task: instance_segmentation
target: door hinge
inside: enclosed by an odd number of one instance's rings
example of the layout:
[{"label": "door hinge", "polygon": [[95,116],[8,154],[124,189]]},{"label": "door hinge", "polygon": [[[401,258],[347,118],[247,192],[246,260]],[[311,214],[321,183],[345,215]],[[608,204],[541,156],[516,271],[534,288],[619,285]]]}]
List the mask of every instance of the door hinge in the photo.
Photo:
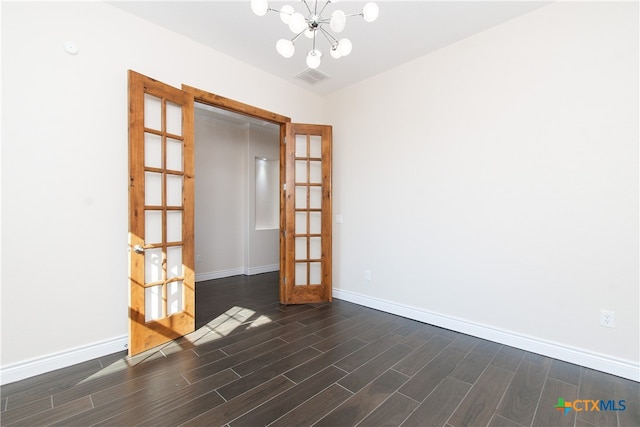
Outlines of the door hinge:
[{"label": "door hinge", "polygon": [[283,277],[283,284],[286,284],[286,277],[287,276]]},{"label": "door hinge", "polygon": [[285,182],[283,185],[283,191],[285,191],[286,193],[287,185]]},{"label": "door hinge", "polygon": [[283,140],[283,144],[286,144],[286,137],[284,137]]}]

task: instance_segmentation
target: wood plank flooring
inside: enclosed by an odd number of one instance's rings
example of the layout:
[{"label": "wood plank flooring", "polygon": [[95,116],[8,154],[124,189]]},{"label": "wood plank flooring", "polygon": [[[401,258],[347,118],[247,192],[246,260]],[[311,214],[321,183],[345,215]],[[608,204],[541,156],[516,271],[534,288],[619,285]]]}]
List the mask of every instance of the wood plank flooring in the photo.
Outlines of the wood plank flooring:
[{"label": "wood plank flooring", "polygon": [[[357,426],[576,426],[640,426],[640,383],[345,302],[282,307],[278,302],[277,273],[243,276],[198,283],[196,293],[197,332],[133,358],[118,353],[0,387],[0,424],[4,426],[136,426]],[[584,400],[625,400],[625,411],[570,411],[566,414],[554,408],[560,397],[567,401]]]}]

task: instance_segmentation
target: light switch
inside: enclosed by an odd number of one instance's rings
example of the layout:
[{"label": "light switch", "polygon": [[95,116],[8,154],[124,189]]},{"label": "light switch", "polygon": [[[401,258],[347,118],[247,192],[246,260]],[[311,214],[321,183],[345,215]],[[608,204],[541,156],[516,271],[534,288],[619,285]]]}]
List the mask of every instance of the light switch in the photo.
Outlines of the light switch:
[{"label": "light switch", "polygon": [[335,222],[338,224],[342,224],[343,222],[343,215],[339,214],[335,216]]}]

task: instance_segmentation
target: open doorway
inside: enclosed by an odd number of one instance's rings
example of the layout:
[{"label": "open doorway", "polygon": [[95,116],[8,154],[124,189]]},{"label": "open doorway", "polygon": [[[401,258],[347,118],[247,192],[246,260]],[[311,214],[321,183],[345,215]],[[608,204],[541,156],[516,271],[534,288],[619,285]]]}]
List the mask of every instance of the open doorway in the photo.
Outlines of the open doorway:
[{"label": "open doorway", "polygon": [[196,295],[196,329],[223,314],[230,306],[239,305],[245,307],[257,302],[250,299],[259,296],[262,303],[278,302],[280,250],[280,128],[277,124],[196,102],[194,110],[195,134],[195,267]]}]

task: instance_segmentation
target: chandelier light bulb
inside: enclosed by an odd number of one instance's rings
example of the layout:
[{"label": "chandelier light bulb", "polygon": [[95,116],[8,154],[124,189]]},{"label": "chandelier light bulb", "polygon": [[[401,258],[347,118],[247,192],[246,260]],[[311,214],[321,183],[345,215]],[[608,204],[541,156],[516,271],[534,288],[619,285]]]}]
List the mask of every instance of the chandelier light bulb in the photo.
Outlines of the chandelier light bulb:
[{"label": "chandelier light bulb", "polygon": [[347,56],[351,53],[352,49],[352,44],[350,40],[346,38],[344,38],[339,41],[338,48],[339,48],[341,52],[341,56]]},{"label": "chandelier light bulb", "polygon": [[330,27],[334,32],[339,33],[343,31],[345,27],[346,23],[346,17],[345,13],[341,10],[337,10],[332,13],[332,16],[330,22]]},{"label": "chandelier light bulb", "polygon": [[363,19],[367,22],[372,22],[376,20],[379,14],[379,8],[377,4],[373,2],[369,2],[364,5],[362,13],[363,15]]},{"label": "chandelier light bulb", "polygon": [[290,40],[285,39],[281,39],[276,43],[276,48],[277,52],[285,58],[289,58],[292,57],[295,52],[295,47],[292,41]]},{"label": "chandelier light bulb", "polygon": [[283,23],[284,23],[288,25],[293,14],[295,12],[293,7],[290,5],[284,5],[280,10],[280,17]]},{"label": "chandelier light bulb", "polygon": [[252,10],[255,14],[259,16],[263,16],[267,13],[268,9],[268,1],[266,0],[251,0],[251,6]]},{"label": "chandelier light bulb", "polygon": [[307,28],[304,33],[305,36],[310,39],[314,38],[316,30],[311,28]]},{"label": "chandelier light bulb", "polygon": [[308,54],[306,59],[306,63],[309,68],[314,69],[318,68],[321,62],[321,55],[322,55],[320,51],[316,49],[317,50],[311,50]]},{"label": "chandelier light bulb", "polygon": [[289,27],[293,33],[297,34],[301,32],[307,28],[307,23],[305,17],[301,13],[297,12],[290,16]]}]

